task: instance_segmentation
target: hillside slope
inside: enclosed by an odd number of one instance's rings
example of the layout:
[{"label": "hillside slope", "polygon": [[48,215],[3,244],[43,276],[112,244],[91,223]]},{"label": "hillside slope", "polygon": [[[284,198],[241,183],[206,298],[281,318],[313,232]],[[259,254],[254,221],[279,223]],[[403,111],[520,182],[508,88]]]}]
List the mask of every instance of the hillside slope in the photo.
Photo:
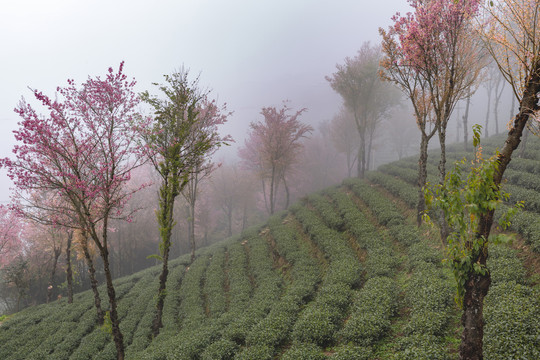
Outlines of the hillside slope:
[{"label": "hillside slope", "polygon": [[[159,267],[155,267],[116,281],[120,315],[128,359],[454,359],[459,341],[459,310],[453,300],[455,291],[451,272],[442,263],[443,255],[434,229],[415,227],[413,207],[416,201],[415,158],[382,166],[380,171],[369,173],[366,180],[348,179],[343,184],[312,195],[269,219],[267,223],[207,248],[199,250],[195,262],[188,267],[188,256],[172,261],[164,313],[164,327],[157,338],[149,339]],[[539,359],[540,353],[540,290],[533,285],[540,275],[534,266],[540,252],[540,143],[530,142],[524,158],[513,160],[506,185],[516,199],[526,200],[526,210],[517,220],[514,227],[524,238],[518,251],[509,246],[492,246],[489,264],[494,279],[486,301],[485,359]],[[0,359],[115,359],[115,348],[106,330],[96,326],[91,292],[75,295],[74,304],[68,305],[64,300],[28,309],[14,315],[0,325]],[[433,152],[430,156],[432,177],[437,157]],[[463,155],[456,147],[449,157],[458,158]],[[484,152],[491,147],[489,142],[484,145]]]}]

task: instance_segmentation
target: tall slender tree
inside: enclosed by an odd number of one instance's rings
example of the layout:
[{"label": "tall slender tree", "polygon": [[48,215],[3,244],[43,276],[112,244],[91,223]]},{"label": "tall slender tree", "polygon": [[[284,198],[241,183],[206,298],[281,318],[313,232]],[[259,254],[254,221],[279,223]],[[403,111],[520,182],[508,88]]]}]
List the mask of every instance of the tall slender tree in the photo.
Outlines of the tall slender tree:
[{"label": "tall slender tree", "polygon": [[[486,17],[479,27],[486,47],[499,68],[502,75],[510,85],[519,104],[519,110],[509,124],[509,130],[504,144],[501,150],[496,156],[497,165],[492,175],[492,185],[495,191],[499,190],[503,175],[511,159],[513,153],[520,143],[526,125],[533,129],[538,129],[538,114],[540,110],[538,103],[538,94],[540,90],[540,29],[538,25],[538,17],[540,13],[540,2],[523,0],[494,0],[486,4],[484,9]],[[486,263],[488,256],[489,237],[493,223],[494,210],[490,208],[478,214],[478,228],[473,235],[474,241],[469,241],[470,262],[478,265],[465,274],[464,279],[463,314],[461,320],[463,327],[460,350],[460,359],[483,359],[483,301],[489,290],[491,279],[489,270],[486,271]],[[474,244],[481,244],[478,249],[470,247]]]},{"label": "tall slender tree", "polygon": [[423,188],[426,184],[427,178],[427,170],[428,148],[429,142],[437,132],[437,123],[434,114],[431,101],[431,96],[429,92],[429,87],[425,78],[411,66],[403,51],[399,38],[402,30],[400,27],[391,27],[387,32],[383,29],[378,29],[383,38],[382,46],[385,56],[381,62],[382,69],[381,74],[383,79],[395,83],[406,95],[412,103],[413,113],[416,120],[416,124],[421,133],[420,152],[418,163],[418,192],[417,215],[417,225],[420,226],[422,222],[422,218],[425,208],[425,200]]},{"label": "tall slender tree", "polygon": [[200,188],[200,184],[216,169],[217,165],[210,159],[220,146],[229,143],[233,141],[229,135],[222,137],[218,131],[218,127],[226,122],[231,113],[227,111],[226,104],[219,107],[215,100],[211,100],[206,97],[200,103],[198,120],[192,133],[191,136],[196,137],[200,134],[207,134],[208,149],[195,159],[194,165],[188,177],[188,181],[187,186],[183,189],[182,194],[187,203],[188,225],[188,239],[191,249],[191,262],[195,257],[196,243],[195,232],[197,211],[196,206]]},{"label": "tall slender tree", "polygon": [[354,166],[358,158],[359,137],[353,116],[346,108],[342,108],[333,118],[329,125],[330,137],[331,141],[338,153],[342,153],[345,154],[347,166],[348,177],[351,177]]},{"label": "tall slender tree", "polygon": [[[165,75],[166,84],[158,87],[164,97],[151,96],[147,91],[142,94],[142,99],[152,106],[155,114],[152,128],[146,128],[141,134],[147,146],[147,155],[161,179],[158,196],[159,208],[156,213],[160,234],[160,253],[158,257],[162,262],[162,270],[159,280],[159,286],[156,307],[157,311],[152,326],[153,335],[156,336],[162,326],[162,316],[164,301],[166,294],[166,283],[168,275],[168,262],[171,243],[172,230],[175,225],[174,216],[174,209],[175,199],[181,194],[207,158],[212,153],[220,146],[230,141],[229,137],[221,137],[217,131],[217,126],[226,122],[228,114],[223,114],[213,101],[208,101],[208,92],[200,91],[197,77],[193,82],[188,79],[188,71],[181,70],[170,75]],[[192,255],[192,262],[194,257],[194,249]]]},{"label": "tall slender tree", "polygon": [[399,99],[392,86],[382,81],[379,77],[379,65],[382,55],[380,46],[371,46],[368,42],[363,45],[354,58],[347,57],[343,65],[336,65],[337,71],[326,79],[334,90],[342,97],[345,107],[352,113],[358,134],[360,139],[359,143],[357,161],[357,177],[363,177],[365,172],[369,167],[369,161],[372,149],[371,145],[376,128],[390,109],[398,103]]}]

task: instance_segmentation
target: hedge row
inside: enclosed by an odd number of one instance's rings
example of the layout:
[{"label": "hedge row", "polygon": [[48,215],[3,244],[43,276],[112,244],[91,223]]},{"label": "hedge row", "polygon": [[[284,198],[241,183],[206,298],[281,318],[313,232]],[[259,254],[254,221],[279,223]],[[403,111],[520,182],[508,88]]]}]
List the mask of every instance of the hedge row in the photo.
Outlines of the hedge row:
[{"label": "hedge row", "polygon": [[540,179],[537,174],[522,171],[518,171],[510,168],[507,168],[504,174],[505,179],[511,184],[515,186],[519,186],[520,187],[537,191],[540,191]]},{"label": "hedge row", "polygon": [[340,231],[343,229],[343,220],[330,201],[324,196],[316,193],[311,195],[307,199],[308,203],[316,209],[327,226],[332,229]]},{"label": "hedge row", "polygon": [[367,258],[365,262],[366,276],[368,278],[379,276],[393,276],[397,260],[393,253],[392,246],[388,238],[379,233],[377,229],[358,208],[347,194],[340,192],[336,192],[333,197],[340,210],[342,216],[349,231],[355,238],[360,247],[366,250],[367,254]]},{"label": "hedge row", "polygon": [[205,310],[210,317],[217,317],[221,315],[226,311],[227,303],[225,291],[226,274],[225,269],[225,249],[222,248],[212,254],[211,261],[206,273],[206,277],[205,286],[203,290],[206,301],[207,307]]},{"label": "hedge row", "polygon": [[360,179],[351,179],[353,178],[344,180],[344,185],[351,189],[368,207],[373,213],[381,225],[389,227],[403,223],[404,219],[404,215],[399,211],[391,201],[385,198],[378,192],[374,191],[373,187]]},{"label": "hedge row", "polygon": [[251,332],[252,328],[266,316],[270,311],[275,302],[280,298],[283,286],[283,280],[273,266],[272,258],[268,255],[270,250],[267,242],[255,232],[243,239],[246,249],[249,249],[247,262],[249,269],[248,273],[252,278],[256,286],[253,290],[253,294],[247,305],[244,309],[237,309],[241,311],[232,318],[230,323],[227,324],[223,332],[223,338],[232,341],[240,346],[246,344],[246,339]]},{"label": "hedge row", "polygon": [[409,183],[398,178],[379,172],[369,172],[367,175],[367,179],[372,182],[380,185],[392,194],[397,197],[401,199],[411,208],[417,207],[418,199],[418,188],[413,186]]},{"label": "hedge row", "polygon": [[[147,307],[148,302],[152,301],[154,293],[151,284],[153,285],[156,277],[146,276],[143,278],[133,279],[133,281],[137,281],[133,287],[119,300],[117,309],[120,322],[120,326],[124,339],[124,346],[128,346],[131,343],[133,334]],[[95,352],[95,357],[104,360],[109,359],[114,360],[116,357],[116,350],[115,345],[109,333],[107,340],[102,349],[98,351],[95,346],[101,347],[101,343],[98,341],[91,344],[85,349],[81,349],[83,353],[88,353]],[[103,328],[98,328],[93,331],[105,332]]]},{"label": "hedge row", "polygon": [[309,234],[312,239],[331,262],[327,270],[325,281],[332,283],[343,283],[351,287],[356,285],[360,282],[362,269],[358,260],[354,255],[350,246],[344,234],[336,231],[327,227],[317,215],[317,214],[303,206],[298,204],[291,206],[290,210],[302,224],[305,232]]},{"label": "hedge row", "polygon": [[254,327],[246,340],[247,347],[242,351],[243,356],[251,352],[253,347],[257,348],[262,345],[272,349],[274,353],[288,338],[302,306],[313,297],[319,278],[321,269],[315,260],[310,256],[308,247],[302,244],[298,237],[300,235],[292,228],[282,223],[282,216],[278,215],[271,218],[268,223],[270,230],[280,256],[284,257],[291,266],[291,274],[292,281],[279,301],[275,302],[269,314]]},{"label": "hedge row", "polygon": [[[535,213],[527,211],[520,211],[511,221],[510,229],[514,230],[523,236],[528,244],[530,245],[532,250],[536,252],[540,252],[540,214]],[[498,218],[502,212],[507,211],[508,208],[503,204],[498,211],[496,211],[495,217]]]},{"label": "hedge row", "polygon": [[248,275],[247,255],[242,245],[238,242],[230,245],[228,248],[229,266],[228,264],[228,282],[229,286],[228,301],[228,311],[232,313],[239,314],[248,306],[249,300],[253,290]]},{"label": "hedge row", "polygon": [[[407,289],[406,300],[410,308],[410,318],[406,328],[407,334],[432,335],[438,336],[442,335],[446,327],[450,310],[453,300],[454,288],[453,284],[449,279],[445,277],[441,269],[432,263],[418,263],[407,285]],[[424,246],[430,246],[425,243]]]},{"label": "hedge row", "polygon": [[[77,311],[81,305],[90,311],[93,311],[87,303],[83,305],[75,304],[69,305],[64,301],[51,304],[53,306],[47,306],[47,315],[42,317],[35,325],[31,327],[32,331],[25,331],[23,336],[14,337],[2,346],[1,354],[0,358],[15,359],[27,359],[30,352],[36,349],[50,337],[57,339],[56,335],[58,332],[62,333],[61,329],[64,320],[76,322],[81,314]],[[121,281],[120,285],[116,284],[116,288],[119,301],[130,291],[134,284],[131,279]],[[108,303],[104,287],[101,285],[100,291],[105,308]],[[101,350],[109,339],[105,337],[104,341],[98,344],[97,351]],[[70,341],[68,351],[72,352],[77,344],[76,342]]]},{"label": "hedge row", "polygon": [[359,292],[355,300],[351,314],[339,334],[344,342],[349,342],[364,346],[369,346],[385,335],[389,328],[391,323],[391,317],[395,314],[397,299],[397,289],[395,281],[387,277],[375,277],[366,281],[365,285]]},{"label": "hedge row", "polygon": [[[378,169],[378,171],[386,174],[398,177],[409,184],[414,185],[418,183],[418,169],[407,167],[400,166],[400,163],[391,163],[389,164],[381,165]],[[376,173],[375,171],[370,173]]]},{"label": "hedge row", "polygon": [[302,311],[298,320],[294,326],[292,337],[297,343],[313,343],[324,347],[335,340],[335,335],[347,313],[353,287],[360,283],[362,267],[344,236],[334,230],[329,228],[310,210],[304,207],[296,207],[291,210],[303,225],[305,229],[330,260],[323,282],[314,300]]},{"label": "hedge row", "polygon": [[540,174],[540,162],[537,160],[522,158],[513,158],[508,166],[508,170],[512,170],[538,175]]},{"label": "hedge row", "polygon": [[540,302],[540,289],[525,286],[525,271],[514,250],[502,245],[491,247],[488,265],[492,275],[493,282],[484,303],[484,317],[485,321],[484,334],[484,352],[485,358],[490,360],[515,359],[536,359],[540,358]]}]

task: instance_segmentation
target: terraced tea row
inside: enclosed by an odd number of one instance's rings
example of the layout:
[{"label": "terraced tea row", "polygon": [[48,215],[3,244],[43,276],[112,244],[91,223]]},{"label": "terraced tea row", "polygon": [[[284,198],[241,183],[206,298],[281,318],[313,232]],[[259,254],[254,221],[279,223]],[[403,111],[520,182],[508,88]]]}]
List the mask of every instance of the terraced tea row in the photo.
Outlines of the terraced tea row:
[{"label": "terraced tea row", "polygon": [[[157,338],[151,339],[150,327],[153,317],[159,267],[116,281],[121,323],[128,359],[373,359],[450,359],[455,341],[457,308],[452,299],[454,291],[453,277],[442,263],[442,253],[424,233],[426,229],[418,229],[411,218],[418,194],[412,180],[414,171],[407,162],[389,165],[367,175],[368,181],[349,179],[340,187],[333,187],[307,197],[285,212],[272,216],[266,224],[249,229],[241,235],[200,250],[192,264],[186,256],[171,262],[164,311],[164,326]],[[75,296],[75,303],[69,306],[64,300],[27,310],[13,316],[0,326],[0,359],[115,359],[115,348],[106,327],[96,326],[92,294],[87,292]],[[500,245],[493,252],[490,265],[493,269],[493,290],[486,301],[486,359],[515,357],[536,358],[540,329],[534,320],[540,315],[539,292],[528,286],[523,265],[515,252]],[[520,169],[510,176],[519,180],[513,186],[525,189],[521,184],[528,178]],[[513,339],[509,346],[504,339]]]}]

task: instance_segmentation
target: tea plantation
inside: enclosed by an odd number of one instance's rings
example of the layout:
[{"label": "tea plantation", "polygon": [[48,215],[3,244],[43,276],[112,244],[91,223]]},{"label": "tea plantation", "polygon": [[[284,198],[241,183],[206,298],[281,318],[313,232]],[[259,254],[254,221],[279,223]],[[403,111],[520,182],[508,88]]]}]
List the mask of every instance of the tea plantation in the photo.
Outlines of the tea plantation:
[{"label": "tea plantation", "polygon": [[[189,256],[172,260],[164,312],[164,327],[155,339],[150,337],[159,267],[152,268],[115,281],[127,359],[253,359],[315,359],[353,360],[360,359],[456,359],[460,333],[459,310],[454,301],[455,289],[452,274],[445,265],[436,229],[415,226],[417,158],[411,158],[383,166],[364,180],[348,179],[340,185],[311,195],[271,218],[263,225],[251,228],[242,234],[198,251],[196,260],[189,266]],[[485,305],[485,359],[540,359],[540,297],[538,265],[540,254],[540,142],[530,140],[522,158],[513,159],[507,174],[506,190],[512,194],[510,201],[525,200],[525,208],[511,227],[522,239],[510,245],[491,246],[489,262],[493,281]],[[27,309],[11,316],[0,324],[0,359],[115,359],[115,348],[110,335],[95,323],[92,293],[77,294],[71,306],[64,300]],[[431,153],[428,168],[430,182],[436,182],[437,153]],[[457,145],[448,154],[450,161],[471,155],[460,151]],[[486,154],[503,141],[496,137],[483,145]]]}]

